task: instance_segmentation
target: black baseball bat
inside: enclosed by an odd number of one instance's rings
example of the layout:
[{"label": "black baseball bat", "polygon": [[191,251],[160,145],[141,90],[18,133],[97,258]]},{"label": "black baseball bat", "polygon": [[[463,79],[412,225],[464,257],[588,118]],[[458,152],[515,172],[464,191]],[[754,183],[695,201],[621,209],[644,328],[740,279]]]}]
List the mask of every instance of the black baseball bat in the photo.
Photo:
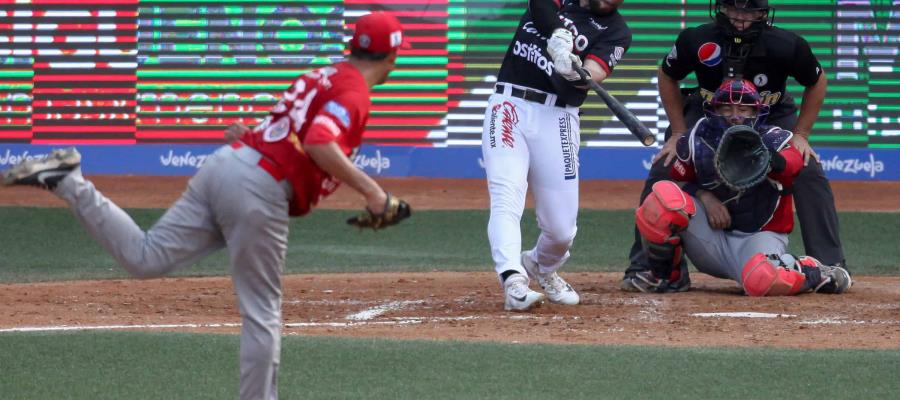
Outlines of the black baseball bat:
[{"label": "black baseball bat", "polygon": [[587,79],[587,73],[580,67],[573,64],[572,66],[582,78],[587,80],[590,86],[603,100],[611,111],[642,144],[646,146],[652,146],[656,141],[656,136],[652,133],[641,123],[637,117],[615,98],[596,82],[591,79]]}]

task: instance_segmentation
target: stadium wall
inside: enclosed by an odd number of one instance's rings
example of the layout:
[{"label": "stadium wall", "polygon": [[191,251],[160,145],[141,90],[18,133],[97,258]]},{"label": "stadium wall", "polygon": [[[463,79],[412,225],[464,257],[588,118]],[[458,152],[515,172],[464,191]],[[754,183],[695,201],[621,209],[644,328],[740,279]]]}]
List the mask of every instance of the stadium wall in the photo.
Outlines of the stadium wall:
[{"label": "stadium wall", "polygon": [[[480,147],[455,147],[447,148],[364,145],[355,157],[354,164],[373,176],[396,177],[484,178]],[[192,175],[219,145],[172,145],[77,146],[84,159],[82,169],[85,174],[179,176]],[[823,167],[830,180],[900,180],[900,152],[895,150],[822,148],[819,152]],[[644,179],[650,167],[650,161],[657,148],[601,148],[595,147],[580,149],[580,173],[582,179]],[[53,146],[35,145],[0,144],[0,170],[29,158],[46,156]]]}]

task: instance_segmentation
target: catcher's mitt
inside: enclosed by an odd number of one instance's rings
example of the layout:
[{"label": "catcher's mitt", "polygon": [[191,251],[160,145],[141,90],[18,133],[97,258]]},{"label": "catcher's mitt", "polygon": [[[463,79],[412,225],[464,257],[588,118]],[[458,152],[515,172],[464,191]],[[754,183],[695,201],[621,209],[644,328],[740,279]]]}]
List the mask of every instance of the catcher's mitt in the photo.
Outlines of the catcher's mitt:
[{"label": "catcher's mitt", "polygon": [[408,203],[388,193],[384,208],[378,213],[371,212],[367,207],[357,215],[347,220],[348,224],[356,226],[360,228],[371,228],[374,230],[381,229],[398,223],[402,220],[411,216],[411,209]]},{"label": "catcher's mitt", "polygon": [[719,143],[715,156],[715,168],[720,178],[728,187],[736,191],[742,191],[752,187],[763,181],[770,170],[771,153],[764,143],[759,133],[749,126],[743,125],[737,125],[729,128],[725,131]]}]

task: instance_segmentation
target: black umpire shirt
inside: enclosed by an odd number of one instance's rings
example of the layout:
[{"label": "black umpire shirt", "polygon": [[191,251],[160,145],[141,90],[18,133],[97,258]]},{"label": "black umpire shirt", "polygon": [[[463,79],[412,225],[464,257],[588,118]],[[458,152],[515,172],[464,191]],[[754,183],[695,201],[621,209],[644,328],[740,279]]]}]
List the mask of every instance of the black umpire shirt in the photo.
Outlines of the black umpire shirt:
[{"label": "black umpire shirt", "polygon": [[[552,60],[546,50],[548,38],[553,32],[539,32],[532,19],[530,11],[526,11],[521,19],[501,66],[497,81],[519,85],[555,94],[571,106],[581,106],[587,95],[587,89],[578,89],[554,72]],[[597,16],[579,6],[577,0],[564,0],[558,14],[565,27],[573,33],[575,48],[573,52],[582,59],[590,58],[598,62],[609,75],[631,44],[631,32],[621,15],[617,11],[605,16]]]},{"label": "black umpire shirt", "polygon": [[[786,85],[788,76],[794,77],[802,86],[809,87],[816,83],[822,70],[807,41],[795,33],[776,27],[767,27],[754,45],[744,66],[743,77],[756,85],[763,102],[773,107],[786,106],[795,109],[792,101],[787,101]],[[680,33],[671,51],[663,60],[661,66],[664,73],[676,80],[683,80],[690,72],[695,72],[704,100],[709,100],[725,78],[725,45],[730,41],[713,22],[693,28],[686,29]]]}]

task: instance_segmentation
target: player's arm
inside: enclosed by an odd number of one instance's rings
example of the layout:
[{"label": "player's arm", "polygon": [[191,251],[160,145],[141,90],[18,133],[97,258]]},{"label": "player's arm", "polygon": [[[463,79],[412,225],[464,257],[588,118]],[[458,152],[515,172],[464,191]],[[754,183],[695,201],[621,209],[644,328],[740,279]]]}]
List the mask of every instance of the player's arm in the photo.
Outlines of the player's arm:
[{"label": "player's arm", "polygon": [[690,37],[690,30],[681,32],[671,50],[662,61],[658,70],[658,86],[661,102],[671,128],[671,135],[661,150],[653,159],[654,163],[661,159],[665,160],[663,165],[669,165],[675,157],[675,144],[682,135],[688,131],[684,116],[684,105],[679,82],[692,72],[695,53],[689,49]]},{"label": "player's arm", "polygon": [[238,139],[245,134],[251,131],[249,127],[240,122],[236,122],[226,127],[224,134],[224,139],[226,143],[230,143]]},{"label": "player's arm", "polygon": [[788,144],[777,153],[773,153],[771,161],[771,172],[767,175],[771,178],[785,185],[790,185],[799,173],[804,164],[802,155],[795,147]]},{"label": "player's arm", "polygon": [[807,41],[798,36],[794,49],[795,59],[790,73],[799,83],[805,87],[802,97],[802,102],[797,122],[792,130],[794,134],[793,144],[803,156],[805,166],[810,156],[818,158],[817,154],[813,151],[808,141],[812,131],[812,127],[817,117],[823,103],[827,89],[827,79],[821,66],[812,51]]},{"label": "player's arm", "polygon": [[331,141],[323,144],[304,144],[304,149],[316,164],[320,168],[332,177],[349,186],[365,197],[369,210],[380,210],[385,204],[387,196],[383,189],[369,176],[354,166],[350,160],[343,152],[336,142]]},{"label": "player's arm", "polygon": [[557,0],[528,0],[528,8],[535,26],[543,36],[550,37],[556,29],[564,29],[564,25],[557,15],[560,8],[560,2]]},{"label": "player's arm", "polygon": [[328,101],[312,119],[302,144],[304,150],[321,169],[334,178],[347,185],[365,197],[369,210],[381,210],[384,206],[387,196],[383,189],[369,176],[354,166],[338,143],[341,137],[359,131],[358,127],[364,126],[367,119],[368,107],[363,105],[367,100],[352,95]]},{"label": "player's arm", "polygon": [[[598,83],[602,82],[609,76],[608,67],[604,68],[604,66],[593,58],[586,58],[583,64],[583,68],[590,73],[592,80]],[[588,88],[588,85],[585,85],[584,88]]]},{"label": "player's arm", "polygon": [[574,56],[573,60],[575,65],[580,65],[588,74],[587,78],[583,79],[574,80],[567,76],[563,76],[571,84],[582,89],[587,89],[590,84],[585,79],[590,79],[597,83],[601,83],[612,74],[613,70],[627,51],[631,43],[631,32],[626,29],[617,33],[617,36],[610,38],[604,42],[598,43],[594,46],[585,54],[583,62]]},{"label": "player's arm", "polygon": [[[670,177],[676,181],[684,182],[686,184],[696,182],[696,174],[693,162],[693,150],[690,146],[690,135],[683,135],[676,142],[676,159],[670,168],[669,173]],[[688,194],[695,195],[697,185],[688,185]],[[684,190],[684,185],[681,186]]]},{"label": "player's arm", "polygon": [[687,130],[685,119],[683,113],[683,99],[681,94],[679,81],[671,77],[660,67],[658,71],[658,85],[661,102],[669,122],[672,131],[670,141],[676,142]]}]

